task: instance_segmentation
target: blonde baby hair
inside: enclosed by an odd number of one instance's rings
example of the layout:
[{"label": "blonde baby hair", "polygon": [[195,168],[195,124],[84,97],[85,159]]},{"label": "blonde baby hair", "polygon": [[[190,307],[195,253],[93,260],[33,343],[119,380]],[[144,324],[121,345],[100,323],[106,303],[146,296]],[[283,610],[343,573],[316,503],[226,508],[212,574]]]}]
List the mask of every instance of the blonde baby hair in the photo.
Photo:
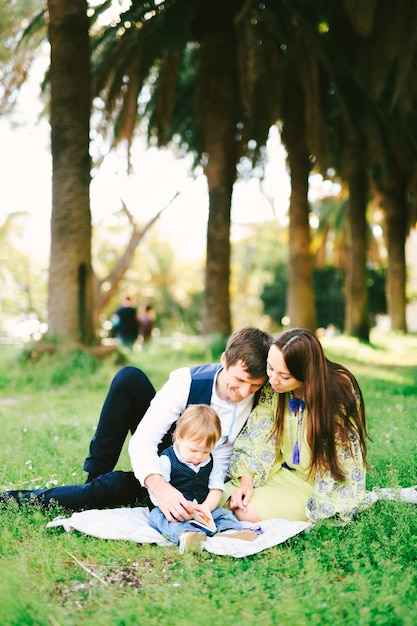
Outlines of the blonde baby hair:
[{"label": "blonde baby hair", "polygon": [[205,404],[194,404],[188,406],[177,421],[175,430],[173,436],[174,442],[176,437],[187,438],[199,443],[204,443],[208,448],[213,448],[221,436],[221,425],[219,417],[213,408]]}]

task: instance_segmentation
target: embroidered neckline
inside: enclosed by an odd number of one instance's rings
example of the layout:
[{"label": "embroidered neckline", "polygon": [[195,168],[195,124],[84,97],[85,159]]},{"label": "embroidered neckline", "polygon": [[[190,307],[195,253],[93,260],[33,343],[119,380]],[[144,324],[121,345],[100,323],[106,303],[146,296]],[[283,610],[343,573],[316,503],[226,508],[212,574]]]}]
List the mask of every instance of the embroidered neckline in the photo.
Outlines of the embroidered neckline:
[{"label": "embroidered neckline", "polygon": [[[301,434],[302,425],[304,414],[305,407],[305,403],[303,399],[297,398],[291,391],[292,395],[288,403],[290,413],[293,413],[296,417],[298,414],[295,441],[292,452],[292,463],[299,466],[300,462]],[[294,439],[293,434],[292,420],[290,414],[289,419],[289,426],[290,442],[292,443]]]}]

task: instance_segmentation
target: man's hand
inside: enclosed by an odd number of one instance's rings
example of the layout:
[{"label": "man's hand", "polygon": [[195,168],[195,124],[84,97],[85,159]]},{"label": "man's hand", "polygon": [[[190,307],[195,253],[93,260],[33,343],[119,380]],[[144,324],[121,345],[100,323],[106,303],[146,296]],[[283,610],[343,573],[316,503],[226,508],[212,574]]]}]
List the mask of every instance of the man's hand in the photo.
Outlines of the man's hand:
[{"label": "man's hand", "polygon": [[178,490],[165,481],[161,474],[151,474],[145,478],[145,487],[151,491],[155,498],[158,506],[162,511],[169,522],[180,522],[189,520],[193,511],[192,503],[185,498]]}]

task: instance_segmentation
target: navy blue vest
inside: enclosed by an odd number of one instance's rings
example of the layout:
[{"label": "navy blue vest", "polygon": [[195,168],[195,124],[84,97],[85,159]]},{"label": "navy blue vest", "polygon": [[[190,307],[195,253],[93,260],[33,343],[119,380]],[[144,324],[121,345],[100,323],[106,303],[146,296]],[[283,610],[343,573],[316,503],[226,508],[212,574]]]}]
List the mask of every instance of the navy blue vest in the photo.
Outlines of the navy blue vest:
[{"label": "navy blue vest", "polygon": [[[220,363],[202,365],[190,367],[191,378],[191,382],[189,394],[187,402],[187,406],[191,404],[205,404],[210,405],[214,380],[216,374],[222,367]],[[174,422],[167,434],[163,438],[162,442],[158,446],[159,453],[172,444],[172,435],[175,429],[176,423]],[[255,393],[253,407],[257,405],[261,389]]]},{"label": "navy blue vest", "polygon": [[210,455],[210,462],[196,472],[185,464],[179,461],[174,451],[172,445],[160,454],[165,455],[170,459],[171,465],[171,469],[170,484],[176,488],[190,501],[196,500],[198,503],[202,503],[207,497],[209,490],[208,486],[209,476],[213,468],[213,460]]},{"label": "navy blue vest", "polygon": [[[191,376],[191,385],[187,404],[199,404],[201,403],[210,405],[213,385],[215,374],[223,367],[219,364],[207,364],[205,365],[195,366],[190,368]],[[257,405],[261,390],[260,388],[254,395],[253,409]]]},{"label": "navy blue vest", "polygon": [[187,404],[205,404],[210,405],[213,385],[215,374],[222,368],[221,364],[207,364],[192,367],[190,368],[191,378],[191,384]]}]

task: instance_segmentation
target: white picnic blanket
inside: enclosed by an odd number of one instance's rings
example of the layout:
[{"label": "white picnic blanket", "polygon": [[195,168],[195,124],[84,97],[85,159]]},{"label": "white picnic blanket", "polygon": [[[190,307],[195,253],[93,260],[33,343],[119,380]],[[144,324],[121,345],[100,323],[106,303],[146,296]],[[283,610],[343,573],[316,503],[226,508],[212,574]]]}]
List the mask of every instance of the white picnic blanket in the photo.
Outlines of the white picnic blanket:
[{"label": "white picnic blanket", "polygon": [[[95,509],[74,513],[69,518],[59,517],[46,524],[48,528],[62,526],[68,531],[73,529],[88,535],[100,538],[109,539],[129,540],[139,543],[153,543],[163,546],[173,545],[157,531],[150,527],[148,523],[149,511],[146,507],[107,509],[101,510]],[[264,532],[252,541],[227,537],[223,534],[207,538],[202,546],[211,553],[236,557],[243,557],[254,554],[274,545],[281,543],[311,526],[309,522],[299,522],[278,519],[265,521],[255,525],[261,528]],[[243,525],[249,528],[255,524],[245,523]]]},{"label": "white picnic blanket", "polygon": [[[66,531],[76,530],[84,534],[99,538],[117,540],[129,540],[138,543],[152,543],[163,546],[173,545],[148,524],[149,511],[145,506],[136,508],[96,509],[73,513],[70,517],[58,517],[47,524],[48,528],[62,526]],[[237,558],[244,557],[260,552],[265,549],[282,543],[312,526],[311,522],[293,521],[278,519],[262,521],[258,525],[264,532],[252,541],[221,536],[208,537],[202,546],[208,551],[215,554],[232,556]],[[389,500],[417,504],[417,487],[395,489],[385,488],[367,492],[361,509],[366,509],[379,500]],[[253,523],[242,523],[245,528],[254,527]]]}]

